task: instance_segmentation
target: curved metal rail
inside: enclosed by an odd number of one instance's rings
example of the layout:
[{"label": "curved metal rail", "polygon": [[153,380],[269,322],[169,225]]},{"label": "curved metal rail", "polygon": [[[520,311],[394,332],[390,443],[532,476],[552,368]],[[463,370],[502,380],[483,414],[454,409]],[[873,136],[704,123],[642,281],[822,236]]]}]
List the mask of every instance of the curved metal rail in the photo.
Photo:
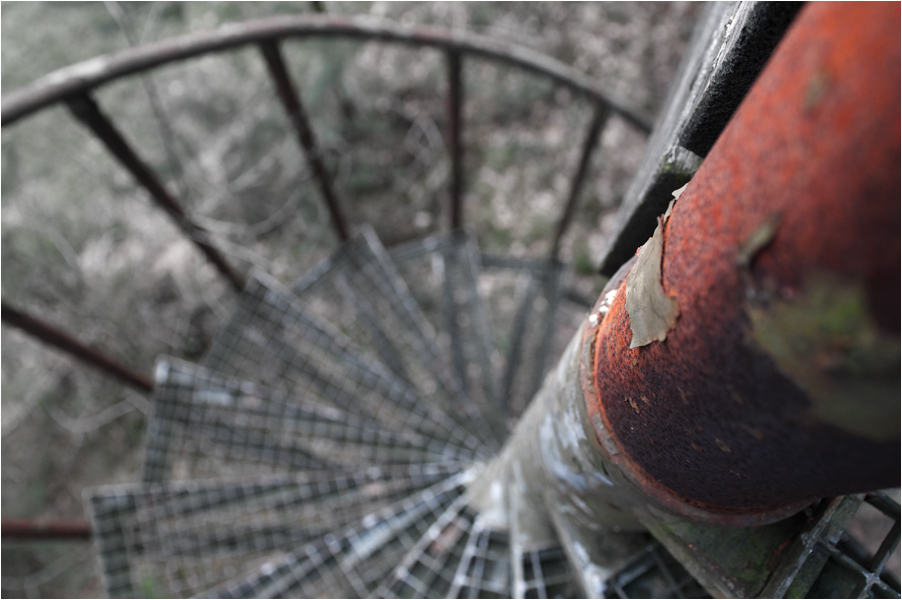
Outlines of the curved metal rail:
[{"label": "curved metal rail", "polygon": [[302,15],[258,20],[223,26],[215,31],[196,33],[129,50],[110,56],[103,56],[78,63],[49,74],[3,98],[0,125],[7,126],[24,117],[74,94],[84,93],[119,78],[149,70],[169,63],[251,44],[258,44],[292,38],[346,38],[392,42],[431,47],[459,54],[466,54],[499,61],[545,76],[608,107],[640,130],[649,133],[651,129],[650,119],[608,95],[590,78],[557,60],[526,48],[474,34],[424,26],[410,27],[370,17],[341,17],[329,15]]},{"label": "curved metal rail", "polygon": [[[370,17],[340,17],[322,14],[273,18],[223,26],[215,31],[196,33],[84,61],[50,73],[3,98],[0,125],[7,127],[56,103],[65,103],[75,118],[93,134],[149,194],[237,292],[244,287],[244,278],[215,246],[209,234],[183,208],[176,197],[137,152],[102,109],[92,94],[95,89],[123,77],[143,73],[168,64],[249,45],[257,45],[302,151],[317,182],[338,240],[348,240],[350,230],[340,201],[323,161],[307,113],[287,68],[280,47],[282,40],[308,38],[346,38],[431,47],[446,52],[448,91],[447,103],[448,119],[447,143],[451,161],[448,197],[448,226],[453,230],[463,227],[464,149],[462,140],[463,116],[463,59],[466,54],[500,62],[546,77],[584,96],[596,106],[568,192],[555,228],[548,260],[557,261],[562,240],[573,218],[589,162],[609,116],[615,114],[642,132],[650,133],[649,119],[604,93],[594,81],[569,66],[527,48],[477,35],[431,27],[409,27]],[[42,340],[72,354],[73,345],[57,344],[45,336]],[[94,364],[117,378],[121,375],[94,360]],[[74,354],[83,359],[84,352]]]}]

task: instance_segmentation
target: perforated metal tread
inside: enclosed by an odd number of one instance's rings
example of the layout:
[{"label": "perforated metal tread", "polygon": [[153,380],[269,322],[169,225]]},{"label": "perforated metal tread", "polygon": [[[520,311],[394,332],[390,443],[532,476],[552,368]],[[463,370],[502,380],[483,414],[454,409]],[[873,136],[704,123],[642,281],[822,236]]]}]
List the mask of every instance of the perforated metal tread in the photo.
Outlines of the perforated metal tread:
[{"label": "perforated metal tread", "polygon": [[545,259],[530,259],[482,254],[481,287],[487,291],[488,309],[492,315],[495,353],[493,364],[496,370],[497,386],[504,409],[512,418],[520,415],[539,388],[552,363],[550,348],[559,306],[563,295],[563,264]]},{"label": "perforated metal tread", "polygon": [[283,556],[287,551],[409,496],[418,490],[447,479],[456,470],[448,465],[418,465],[360,469],[347,472],[318,471],[232,480],[217,480],[109,486],[85,491],[85,500],[95,537],[95,544],[104,588],[110,597],[182,597],[200,593]]},{"label": "perforated metal tread", "polygon": [[330,533],[314,541],[299,547],[279,560],[264,564],[253,576],[235,580],[210,592],[207,597],[233,598],[244,597],[368,597],[375,591],[379,584],[397,565],[398,559],[412,550],[435,522],[450,509],[455,510],[465,502],[464,487],[472,475],[467,472],[462,472],[392,505],[363,517],[357,524],[341,533]]},{"label": "perforated metal tread", "polygon": [[394,432],[416,433],[458,446],[473,457],[487,452],[482,441],[422,397],[418,391],[397,377],[380,360],[361,349],[329,323],[312,313],[278,283],[262,273],[253,272],[229,321],[216,338],[201,363],[212,371],[229,374],[230,378],[258,383],[293,398],[303,398],[304,402],[335,407],[375,419]]},{"label": "perforated metal tread", "polygon": [[331,407],[307,403],[256,384],[225,379],[204,368],[167,357],[157,362],[153,414],[149,424],[143,478],[145,482],[218,476],[258,475],[267,472],[290,472],[304,469],[345,468],[366,465],[408,464],[464,461],[471,456],[461,454],[460,448],[416,433],[395,433],[366,416]]},{"label": "perforated metal tread", "polygon": [[481,444],[492,450],[498,448],[498,442],[478,404],[470,398],[462,382],[455,376],[452,357],[443,354],[435,333],[385,249],[370,226],[365,226],[334,252],[332,256],[293,286],[294,293],[312,310],[338,326],[359,346],[377,355],[398,378],[414,387],[424,401],[445,414],[478,438]]},{"label": "perforated metal tread", "polygon": [[507,437],[507,416],[500,398],[499,382],[492,367],[492,329],[490,316],[479,290],[481,271],[478,248],[474,236],[468,232],[458,230],[421,238],[390,249],[389,255],[424,314],[438,334],[437,341],[444,355],[451,357],[454,373],[487,421],[500,445]]}]

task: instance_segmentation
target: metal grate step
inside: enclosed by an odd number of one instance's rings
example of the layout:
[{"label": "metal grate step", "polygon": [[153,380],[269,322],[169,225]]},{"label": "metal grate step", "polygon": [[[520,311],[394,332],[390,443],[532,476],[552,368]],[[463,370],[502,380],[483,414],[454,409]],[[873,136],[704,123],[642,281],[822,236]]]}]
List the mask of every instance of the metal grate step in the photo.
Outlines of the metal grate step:
[{"label": "metal grate step", "polygon": [[497,448],[497,441],[475,402],[471,399],[453,371],[451,357],[443,355],[436,341],[436,335],[372,228],[367,225],[345,243],[326,261],[294,285],[293,289],[306,306],[338,327],[359,346],[374,353],[398,378],[414,387],[422,399],[451,418],[489,450]]},{"label": "metal grate step", "polygon": [[550,350],[558,307],[563,295],[563,264],[545,259],[528,259],[503,256],[481,255],[482,270],[481,285],[486,291],[488,306],[495,326],[494,337],[495,354],[492,363],[498,378],[497,385],[504,410],[512,417],[518,417],[538,390],[553,361]]},{"label": "metal grate step", "polygon": [[465,231],[454,231],[419,239],[391,249],[389,255],[424,314],[438,334],[437,341],[444,355],[452,358],[454,374],[478,407],[483,419],[488,423],[499,445],[507,438],[507,416],[502,409],[497,379],[492,368],[492,327],[487,308],[479,292],[481,273],[478,247],[474,236]]},{"label": "metal grate step", "polygon": [[86,491],[85,498],[94,533],[104,591],[111,597],[184,597],[202,592],[285,555],[287,551],[409,496],[414,492],[447,479],[455,470],[447,465],[420,465],[360,469],[348,472],[308,472],[244,479],[108,486]]},{"label": "metal grate step", "polygon": [[471,476],[467,473],[460,473],[379,511],[371,513],[361,519],[358,524],[340,534],[330,533],[315,541],[299,547],[279,560],[265,564],[252,576],[235,580],[210,592],[207,597],[233,598],[246,597],[366,597],[372,594],[380,583],[397,565],[398,558],[411,550],[436,521],[452,507],[459,506],[464,502],[464,487]]},{"label": "metal grate step", "polygon": [[334,407],[374,419],[395,432],[418,433],[459,447],[474,457],[484,451],[482,443],[438,408],[425,401],[417,391],[390,371],[375,357],[358,348],[352,341],[323,319],[314,315],[276,282],[258,272],[251,277],[230,320],[214,341],[202,364],[215,372],[228,373],[231,378],[255,382],[291,397],[302,398],[304,402]]},{"label": "metal grate step", "polygon": [[226,380],[201,367],[173,359],[162,359],[157,363],[154,412],[149,427],[143,478],[145,482],[216,476],[233,476],[312,469],[466,460],[458,448],[415,433],[396,433],[363,416],[336,408],[304,403],[252,383]]}]

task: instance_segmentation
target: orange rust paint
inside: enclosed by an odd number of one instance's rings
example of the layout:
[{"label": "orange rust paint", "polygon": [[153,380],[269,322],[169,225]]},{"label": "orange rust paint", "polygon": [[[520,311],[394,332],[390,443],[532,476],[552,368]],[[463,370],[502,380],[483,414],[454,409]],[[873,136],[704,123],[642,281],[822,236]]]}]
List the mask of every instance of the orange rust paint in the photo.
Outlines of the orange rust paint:
[{"label": "orange rust paint", "polygon": [[[600,440],[612,439],[618,450],[611,458],[647,493],[671,507],[683,502],[719,513],[752,514],[814,499],[899,485],[899,439],[879,441],[807,417],[813,400],[775,364],[775,359],[749,340],[748,302],[763,295],[788,301],[802,292],[807,277],[821,273],[862,286],[870,317],[881,332],[898,337],[900,330],[900,54],[900,5],[896,3],[826,3],[806,6],[684,193],[676,203],[664,234],[662,277],[664,291],[677,297],[681,315],[665,341],[630,350],[631,334],[622,286],[596,333],[594,374],[597,397],[588,399],[588,411]],[[781,215],[772,237],[743,265],[736,258],[752,235],[777,214]],[[656,400],[639,413],[630,398],[654,395]]]}]

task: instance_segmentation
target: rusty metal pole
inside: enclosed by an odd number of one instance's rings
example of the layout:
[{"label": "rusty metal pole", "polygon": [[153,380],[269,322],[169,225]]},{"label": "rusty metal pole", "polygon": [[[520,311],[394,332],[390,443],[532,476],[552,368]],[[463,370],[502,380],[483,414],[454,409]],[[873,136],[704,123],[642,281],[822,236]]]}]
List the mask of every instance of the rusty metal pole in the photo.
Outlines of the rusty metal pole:
[{"label": "rusty metal pole", "polygon": [[348,241],[350,235],[350,229],[340,199],[333,186],[328,172],[322,158],[322,153],[318,146],[314,132],[306,111],[288,72],[278,43],[274,41],[260,43],[260,48],[279,97],[292,125],[309,167],[318,183],[325,203],[329,211],[333,228],[340,242]]},{"label": "rusty metal pole", "polygon": [[18,328],[41,341],[55,347],[119,380],[129,386],[142,392],[149,393],[153,391],[153,383],[150,378],[127,367],[97,350],[88,346],[67,333],[7,304],[4,300],[0,305],[0,317],[3,322]]},{"label": "rusty metal pole", "polygon": [[843,4],[807,5],[690,184],[665,216],[594,332],[594,394],[586,400],[597,437],[624,474],[650,496],[677,512],[706,511],[713,515],[751,515],[820,498],[899,485],[900,395],[900,7],[896,4]]},{"label": "rusty metal pole", "polygon": [[57,522],[41,522],[25,520],[3,520],[0,526],[0,535],[4,539],[27,540],[58,540],[65,539],[88,540],[93,536],[90,523],[61,521]]},{"label": "rusty metal pole", "polygon": [[799,513],[818,499],[899,485],[900,310],[900,10],[898,4],[807,4],[696,175],[667,211],[650,241],[614,276],[497,457],[468,488],[470,504],[510,529],[512,553],[538,550],[559,539],[570,557],[586,597],[604,597],[607,578],[615,566],[645,541],[631,532],[648,530],[711,592],[721,596],[752,597],[790,582],[844,500],[821,501],[814,516]]},{"label": "rusty metal pole", "polygon": [[66,101],[72,114],[90,130],[106,147],[122,166],[128,170],[141,186],[146,189],[155,203],[162,208],[182,231],[199,249],[229,283],[236,292],[240,293],[244,287],[244,277],[233,268],[219,250],[213,246],[207,232],[192,221],[185,211],[172,196],[160,179],[140,157],[90,95],[86,93],[69,96]]}]

